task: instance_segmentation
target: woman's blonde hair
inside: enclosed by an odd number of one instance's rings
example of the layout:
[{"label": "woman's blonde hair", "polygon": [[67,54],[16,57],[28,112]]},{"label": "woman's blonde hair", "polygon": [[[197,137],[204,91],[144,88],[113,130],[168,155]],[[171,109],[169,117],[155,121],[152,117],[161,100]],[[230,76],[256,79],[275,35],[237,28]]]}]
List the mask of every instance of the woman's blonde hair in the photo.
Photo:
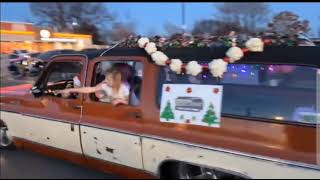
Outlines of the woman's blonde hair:
[{"label": "woman's blonde hair", "polygon": [[107,71],[105,77],[110,76],[110,74],[113,80],[113,91],[118,92],[120,88],[122,81],[122,76],[121,72],[115,69],[110,69],[112,70]]}]

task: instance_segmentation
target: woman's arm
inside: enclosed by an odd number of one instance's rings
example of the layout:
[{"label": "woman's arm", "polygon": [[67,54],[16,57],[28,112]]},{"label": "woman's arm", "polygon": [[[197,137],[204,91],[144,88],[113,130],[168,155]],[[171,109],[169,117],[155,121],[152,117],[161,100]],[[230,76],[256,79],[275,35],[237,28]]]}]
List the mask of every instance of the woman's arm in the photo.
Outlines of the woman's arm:
[{"label": "woman's arm", "polygon": [[102,90],[103,90],[101,86],[102,85],[98,85],[94,87],[89,87],[77,88],[73,88],[61,90],[55,91],[58,93],[63,93],[61,94],[66,93],[86,93],[84,94],[92,93]]}]

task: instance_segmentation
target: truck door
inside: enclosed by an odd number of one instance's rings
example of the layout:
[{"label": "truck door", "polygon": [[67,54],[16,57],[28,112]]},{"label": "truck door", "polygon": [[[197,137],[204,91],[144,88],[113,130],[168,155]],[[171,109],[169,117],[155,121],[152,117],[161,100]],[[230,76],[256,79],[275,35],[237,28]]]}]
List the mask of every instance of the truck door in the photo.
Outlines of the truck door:
[{"label": "truck door", "polygon": [[74,94],[68,97],[58,97],[51,93],[52,91],[60,89],[70,88],[76,86],[83,86],[86,74],[87,60],[86,56],[74,55],[66,55],[53,58],[39,78],[35,85],[46,92],[38,97],[30,96],[30,98],[23,101],[21,105],[25,107],[22,113],[24,119],[20,119],[18,128],[20,127],[21,137],[27,140],[60,149],[76,153],[82,154],[79,131],[79,125],[82,109],[82,96]]},{"label": "truck door", "polygon": [[141,131],[141,127],[143,116],[141,109],[142,97],[139,95],[142,94],[143,76],[144,65],[147,60],[145,57],[125,57],[109,56],[107,57],[99,57],[92,61],[89,66],[88,75],[86,82],[86,86],[94,86],[102,81],[106,72],[111,68],[117,68],[122,72],[123,78],[130,87],[130,100],[129,105],[124,105],[114,106],[104,98],[97,99],[97,94],[93,93],[84,97],[83,106],[83,114],[81,122],[81,137],[84,154],[89,159],[88,163],[93,163],[95,159],[106,161],[140,169],[144,168],[142,167],[141,143],[139,135]]}]

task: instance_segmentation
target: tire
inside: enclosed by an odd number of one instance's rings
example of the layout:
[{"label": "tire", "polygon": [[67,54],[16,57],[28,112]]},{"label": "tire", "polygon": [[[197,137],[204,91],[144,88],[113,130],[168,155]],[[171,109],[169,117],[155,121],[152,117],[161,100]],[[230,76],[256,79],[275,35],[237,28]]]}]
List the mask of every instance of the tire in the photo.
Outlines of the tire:
[{"label": "tire", "polygon": [[167,169],[168,171],[164,177],[164,178],[179,179],[244,179],[244,178],[237,176],[229,174],[223,172],[208,168],[193,165],[181,162],[177,162],[177,163],[172,164],[171,163],[169,168]]},{"label": "tire", "polygon": [[3,126],[1,127],[0,128],[0,149],[5,149],[14,150],[16,148],[13,142],[12,137],[8,134],[7,127]]}]

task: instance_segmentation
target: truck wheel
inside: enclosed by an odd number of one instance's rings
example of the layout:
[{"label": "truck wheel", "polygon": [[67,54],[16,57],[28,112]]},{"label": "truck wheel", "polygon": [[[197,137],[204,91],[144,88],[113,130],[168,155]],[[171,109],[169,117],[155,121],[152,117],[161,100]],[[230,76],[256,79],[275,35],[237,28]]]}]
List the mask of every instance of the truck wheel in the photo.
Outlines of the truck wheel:
[{"label": "truck wheel", "polygon": [[15,147],[13,143],[12,138],[8,133],[8,128],[3,126],[4,127],[0,127],[0,149],[11,149],[11,150],[15,149]]},{"label": "truck wheel", "polygon": [[212,169],[202,167],[191,165],[184,163],[178,163],[177,165],[177,169],[176,174],[177,172],[177,178],[182,179],[219,179],[221,178],[219,174],[219,173]]}]

